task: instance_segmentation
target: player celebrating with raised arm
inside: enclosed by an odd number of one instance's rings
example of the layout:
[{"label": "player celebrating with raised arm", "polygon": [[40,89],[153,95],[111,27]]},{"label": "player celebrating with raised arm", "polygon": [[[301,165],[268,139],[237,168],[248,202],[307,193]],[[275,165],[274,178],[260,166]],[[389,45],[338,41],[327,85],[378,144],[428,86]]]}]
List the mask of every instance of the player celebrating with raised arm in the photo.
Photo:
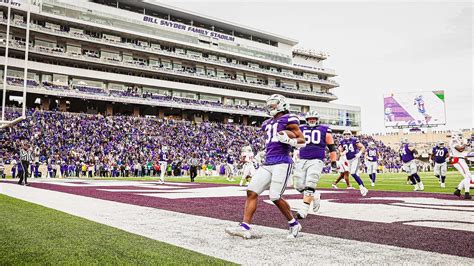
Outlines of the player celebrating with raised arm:
[{"label": "player celebrating with raised arm", "polygon": [[358,174],[360,159],[361,155],[365,153],[365,147],[361,144],[357,138],[353,137],[351,132],[348,130],[343,131],[343,138],[340,142],[339,147],[340,154],[341,156],[345,155],[349,164],[349,167],[351,175],[356,181],[358,183],[361,195],[366,197],[368,190],[364,185],[362,180]]},{"label": "player celebrating with raised arm", "polygon": [[262,130],[265,131],[266,152],[264,164],[258,168],[247,189],[247,197],[245,207],[243,220],[238,226],[226,228],[226,232],[231,235],[246,238],[246,239],[256,237],[255,233],[250,226],[254,214],[257,208],[257,203],[258,197],[264,190],[269,189],[269,195],[270,199],[278,208],[288,221],[289,229],[288,238],[296,238],[301,230],[301,226],[293,216],[288,203],[282,197],[283,192],[285,191],[290,174],[292,170],[292,160],[290,156],[291,148],[305,147],[305,139],[299,127],[299,120],[297,116],[289,114],[289,105],[283,95],[274,94],[267,99],[266,104],[267,109],[272,118],[265,121],[262,125]]},{"label": "player celebrating with raised arm", "polygon": [[366,163],[365,163],[367,167],[367,172],[371,180],[371,186],[375,186],[376,175],[378,166],[378,159],[381,158],[380,152],[378,150],[374,142],[372,141],[368,143],[368,148],[365,154]]},{"label": "player celebrating with raised arm", "polygon": [[297,213],[297,218],[304,219],[307,215],[312,201],[313,203],[313,211],[317,212],[320,206],[320,194],[315,191],[315,189],[320,178],[324,165],[324,161],[326,153],[326,147],[329,147],[330,155],[331,165],[334,170],[337,167],[336,162],[337,157],[336,152],[337,149],[332,136],[332,131],[328,126],[319,124],[319,114],[313,110],[307,113],[305,118],[307,125],[301,125],[300,130],[302,131],[306,141],[306,146],[300,149],[299,154],[300,159],[295,165],[294,175],[295,179],[295,189],[304,195],[303,200],[303,206]]},{"label": "player celebrating with raised arm", "polygon": [[467,141],[464,140],[461,132],[457,131],[452,134],[450,144],[449,146],[451,150],[452,157],[452,164],[461,174],[464,178],[459,184],[454,193],[454,195],[460,197],[462,189],[464,188],[465,194],[464,199],[472,199],[472,196],[469,194],[471,178],[472,178],[469,168],[466,162],[465,158],[468,152],[466,149],[469,146]]},{"label": "player celebrating with raised arm", "polygon": [[438,179],[440,183],[441,188],[445,188],[445,181],[447,169],[447,164],[446,160],[449,156],[449,154],[448,149],[444,146],[444,142],[443,141],[439,141],[435,147],[433,147],[431,156],[430,160],[434,161],[434,173],[435,175]]},{"label": "player celebrating with raised arm", "polygon": [[415,162],[415,158],[414,156],[418,153],[413,145],[408,144],[408,138],[401,138],[401,146],[399,151],[399,155],[403,163],[402,168],[408,175],[408,177],[411,181],[414,186],[414,191],[420,191],[424,190],[424,186],[419,175],[417,173],[417,166]]}]

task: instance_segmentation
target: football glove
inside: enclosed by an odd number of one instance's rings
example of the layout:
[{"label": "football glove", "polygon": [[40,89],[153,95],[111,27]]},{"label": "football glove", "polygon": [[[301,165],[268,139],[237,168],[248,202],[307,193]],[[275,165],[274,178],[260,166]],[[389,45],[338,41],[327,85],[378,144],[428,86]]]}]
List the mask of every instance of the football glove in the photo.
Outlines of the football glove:
[{"label": "football glove", "polygon": [[289,138],[288,134],[284,131],[281,131],[277,133],[277,138],[279,142],[290,145],[294,147],[296,146],[298,140]]}]

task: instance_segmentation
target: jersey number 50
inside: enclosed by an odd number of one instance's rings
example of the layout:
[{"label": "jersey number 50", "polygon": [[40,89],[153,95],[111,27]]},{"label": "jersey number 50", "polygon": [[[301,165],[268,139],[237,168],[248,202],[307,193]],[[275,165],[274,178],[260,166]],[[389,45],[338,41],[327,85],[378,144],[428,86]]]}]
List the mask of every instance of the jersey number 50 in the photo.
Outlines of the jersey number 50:
[{"label": "jersey number 50", "polygon": [[306,144],[319,144],[321,140],[321,132],[318,130],[305,130],[304,129],[303,134],[305,138]]}]

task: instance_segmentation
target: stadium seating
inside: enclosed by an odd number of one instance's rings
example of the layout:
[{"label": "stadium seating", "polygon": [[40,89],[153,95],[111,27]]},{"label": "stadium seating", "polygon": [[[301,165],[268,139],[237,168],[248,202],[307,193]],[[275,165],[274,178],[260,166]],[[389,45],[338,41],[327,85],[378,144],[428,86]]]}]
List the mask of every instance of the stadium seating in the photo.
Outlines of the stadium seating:
[{"label": "stadium seating", "polygon": [[[178,74],[184,74],[225,81],[239,84],[243,83],[249,85],[253,85],[264,88],[271,88],[286,91],[298,91],[297,87],[291,87],[283,85],[275,85],[259,82],[252,82],[245,79],[238,79],[227,76],[220,76],[208,75],[199,73],[192,69],[179,69],[167,68],[162,65],[158,66],[152,66],[144,62],[134,61],[127,62],[116,59],[102,58],[104,63],[115,64],[126,64],[130,67],[134,67],[142,69],[159,70],[165,72],[172,72]],[[135,48],[139,47],[150,52],[161,53],[167,55],[171,55],[188,59],[197,60],[206,63],[212,62],[214,64],[219,64],[227,67],[240,68],[243,70],[249,70],[261,72],[265,74],[277,74],[283,77],[301,79],[311,81],[316,81],[333,85],[338,85],[335,81],[313,77],[284,72],[276,72],[261,68],[254,68],[247,65],[243,65],[221,61],[217,59],[203,58],[205,57],[198,58],[189,54],[179,54],[173,51],[133,45]],[[31,50],[39,53],[52,54],[67,57],[82,58],[88,60],[100,61],[100,57],[99,52],[83,51],[82,55],[68,53],[62,48],[49,49],[44,47],[40,47],[32,45]],[[86,35],[79,36],[74,33],[69,34],[68,32],[60,31],[61,34],[73,36],[77,38],[82,38],[99,42],[111,42],[101,39]],[[10,40],[10,44],[14,47],[24,49],[25,43],[19,40]],[[300,92],[330,96],[334,96],[332,93],[324,91],[315,91],[311,92],[300,90]],[[51,32],[52,30],[35,24],[31,24],[34,28]],[[112,42],[117,45],[130,47],[130,43]]]},{"label": "stadium seating", "polygon": [[[30,110],[26,120],[6,131],[3,136],[0,152],[7,163],[18,153],[14,148],[17,141],[26,139],[33,145],[36,155],[40,162],[54,161],[72,164],[83,162],[89,162],[100,166],[147,164],[155,161],[160,148],[164,146],[169,147],[170,161],[179,162],[185,165],[193,155],[198,157],[201,163],[211,164],[216,166],[224,162],[226,157],[230,152],[237,156],[242,145],[251,145],[254,151],[264,150],[264,144],[258,127],[208,122],[196,123],[188,121],[164,120],[127,116],[106,116],[73,113],[36,111]],[[365,146],[370,141],[374,141],[384,155],[383,162],[385,166],[399,169],[400,163],[396,152],[379,141],[375,141],[373,137],[362,135],[360,139]],[[173,99],[169,96],[153,96],[165,100]],[[342,136],[335,133],[335,139],[338,143]],[[330,171],[328,158],[325,172]],[[11,112],[10,117],[20,115]]]}]

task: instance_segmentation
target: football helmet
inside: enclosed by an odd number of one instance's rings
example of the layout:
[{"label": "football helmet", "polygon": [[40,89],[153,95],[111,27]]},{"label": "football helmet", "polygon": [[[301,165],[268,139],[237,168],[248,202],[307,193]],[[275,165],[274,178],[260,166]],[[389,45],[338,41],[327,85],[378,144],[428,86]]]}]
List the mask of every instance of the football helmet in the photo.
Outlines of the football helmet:
[{"label": "football helmet", "polygon": [[250,146],[243,146],[242,148],[242,152],[252,152],[252,147]]},{"label": "football helmet", "polygon": [[266,108],[269,115],[274,116],[278,113],[280,112],[289,111],[290,106],[286,99],[287,98],[282,95],[278,94],[272,94],[266,101]]},{"label": "football helmet", "polygon": [[402,137],[400,140],[401,143],[403,144],[407,144],[408,143],[408,139],[406,137]]},{"label": "football helmet", "polygon": [[439,148],[443,148],[444,146],[444,142],[443,141],[439,141],[438,140],[437,145]]},{"label": "football helmet", "polygon": [[461,132],[459,131],[453,131],[451,134],[451,136],[453,139],[462,140],[463,136]]},{"label": "football helmet", "polygon": [[352,136],[352,135],[351,131],[347,130],[345,130],[342,135],[343,135],[344,139],[346,139],[346,140],[351,138]]},{"label": "football helmet", "polygon": [[369,147],[371,148],[375,148],[376,145],[375,144],[373,141],[370,141],[368,144]]},{"label": "football helmet", "polygon": [[[319,113],[316,111],[309,111],[305,116],[306,123],[310,126],[313,127],[319,124],[319,118],[320,120]],[[310,122],[307,120],[311,118],[315,118],[317,120],[314,122]]]}]

